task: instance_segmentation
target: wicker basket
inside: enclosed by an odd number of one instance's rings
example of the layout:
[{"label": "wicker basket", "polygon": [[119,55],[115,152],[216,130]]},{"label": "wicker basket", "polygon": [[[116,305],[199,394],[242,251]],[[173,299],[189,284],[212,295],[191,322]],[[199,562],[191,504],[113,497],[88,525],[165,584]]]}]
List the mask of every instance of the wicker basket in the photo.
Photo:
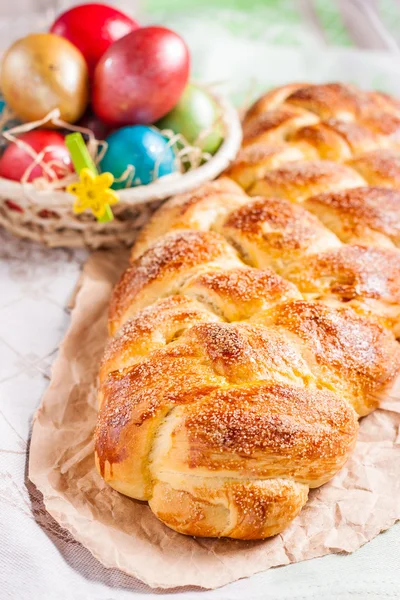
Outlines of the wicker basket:
[{"label": "wicker basket", "polygon": [[208,162],[193,170],[183,174],[167,176],[151,184],[119,191],[120,201],[113,207],[114,221],[99,224],[91,213],[87,212],[77,215],[72,212],[73,196],[63,191],[39,191],[31,184],[22,184],[0,177],[0,225],[17,236],[37,241],[51,247],[86,247],[91,249],[130,245],[134,242],[137,233],[152,213],[164,200],[173,195],[194,189],[203,183],[213,179],[226,169],[236,155],[241,143],[241,124],[237,112],[227,100],[218,97],[226,132],[224,140],[219,150]]}]

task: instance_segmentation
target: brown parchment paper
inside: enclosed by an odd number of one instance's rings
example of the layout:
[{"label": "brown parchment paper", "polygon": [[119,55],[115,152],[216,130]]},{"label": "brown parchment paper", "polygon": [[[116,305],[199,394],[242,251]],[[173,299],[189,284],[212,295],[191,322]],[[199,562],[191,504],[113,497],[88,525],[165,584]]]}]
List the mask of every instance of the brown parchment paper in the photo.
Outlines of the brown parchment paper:
[{"label": "brown parchment paper", "polygon": [[154,517],[146,503],[135,501],[119,494],[107,486],[95,470],[92,437],[97,412],[96,387],[98,365],[106,339],[106,324],[109,295],[127,261],[127,253],[98,253],[90,257],[84,269],[69,328],[54,364],[51,382],[34,420],[30,452],[29,477],[43,494],[45,506],[51,515],[107,567],[115,567],[138,578],[151,586],[164,588],[191,585],[214,588],[272,567],[337,552],[352,552],[400,519],[400,399],[400,394],[393,390],[379,410],[362,420],[359,439],[352,457],[338,475],[328,484],[310,493],[309,502],[285,533],[265,541],[247,542],[228,540],[195,539],[173,532]]}]

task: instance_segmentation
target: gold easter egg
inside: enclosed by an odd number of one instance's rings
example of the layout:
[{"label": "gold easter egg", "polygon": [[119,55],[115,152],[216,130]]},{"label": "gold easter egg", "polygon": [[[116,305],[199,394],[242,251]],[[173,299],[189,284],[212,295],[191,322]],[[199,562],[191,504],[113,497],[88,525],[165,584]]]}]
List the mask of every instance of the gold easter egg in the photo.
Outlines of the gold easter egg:
[{"label": "gold easter egg", "polygon": [[25,122],[40,120],[55,108],[59,108],[61,119],[70,123],[77,121],[83,115],[88,103],[89,91],[87,66],[84,58],[80,51],[67,40],[59,36],[47,33],[29,35],[15,42],[6,53],[3,59],[1,70],[1,87],[4,98],[7,104],[15,113],[19,119]]}]

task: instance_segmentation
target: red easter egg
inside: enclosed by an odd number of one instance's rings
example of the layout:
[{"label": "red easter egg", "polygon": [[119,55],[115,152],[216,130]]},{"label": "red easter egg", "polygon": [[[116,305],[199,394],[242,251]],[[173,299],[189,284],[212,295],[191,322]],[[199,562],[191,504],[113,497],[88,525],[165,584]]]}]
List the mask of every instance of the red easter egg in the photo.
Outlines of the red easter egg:
[{"label": "red easter egg", "polygon": [[117,40],[139,27],[136,21],[113,7],[101,4],[94,3],[76,6],[61,14],[51,26],[50,31],[67,39],[79,49],[87,61],[90,76],[92,74],[97,63],[106,50]]},{"label": "red easter egg", "polygon": [[93,85],[92,104],[94,111],[101,120],[114,126],[121,126],[131,124],[146,124],[153,123],[169,112],[179,100],[188,81],[190,60],[188,48],[182,38],[171,30],[162,27],[152,26],[135,30],[116,42],[108,49],[100,60],[95,70]]},{"label": "red easter egg", "polygon": [[[43,162],[48,163],[56,161],[62,165],[51,165],[55,173],[57,178],[62,178],[68,171],[73,172],[73,167],[70,155],[65,143],[64,138],[60,133],[49,130],[35,130],[19,135],[18,139],[29,145],[37,154],[46,148],[50,148],[44,153]],[[0,176],[11,180],[20,181],[28,168],[33,163],[34,159],[28,151],[23,147],[12,141],[7,147],[0,159]],[[32,181],[39,177],[45,177],[50,179],[43,169],[41,165],[36,165],[32,170],[27,181]]]}]

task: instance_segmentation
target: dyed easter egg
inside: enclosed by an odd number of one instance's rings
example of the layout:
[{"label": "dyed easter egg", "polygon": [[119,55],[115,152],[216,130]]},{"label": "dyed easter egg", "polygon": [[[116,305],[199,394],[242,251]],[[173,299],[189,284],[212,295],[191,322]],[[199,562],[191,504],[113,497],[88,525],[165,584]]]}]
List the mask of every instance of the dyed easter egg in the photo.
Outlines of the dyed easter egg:
[{"label": "dyed easter egg", "polygon": [[59,108],[63,120],[72,123],[78,120],[85,111],[88,101],[88,73],[85,60],[80,51],[67,40],[59,36],[47,33],[29,35],[15,42],[6,53],[2,62],[1,79],[1,87],[5,100],[8,105],[22,121],[27,122],[43,119],[52,109]]},{"label": "dyed easter egg", "polygon": [[98,140],[104,140],[112,132],[112,128],[103,122],[89,109],[77,123],[78,126],[83,127],[90,130],[94,136]]},{"label": "dyed easter egg", "polygon": [[175,106],[182,94],[187,83],[189,71],[189,54],[186,44],[180,36],[167,28],[154,26],[136,29],[110,46],[100,60],[95,70],[93,85],[92,103],[94,111],[100,119],[113,126],[119,126],[135,124],[150,124],[161,118]]},{"label": "dyed easter egg", "polygon": [[160,129],[168,129],[176,133],[182,134],[189,144],[198,146],[205,152],[213,154],[217,151],[223,140],[224,129],[221,120],[221,110],[219,106],[212,96],[204,90],[192,84],[189,84],[175,107],[164,117],[155,124]]},{"label": "dyed easter egg", "polygon": [[[42,162],[51,164],[55,177],[60,179],[73,170],[72,161],[68,150],[65,144],[64,138],[59,132],[48,130],[33,130],[19,136],[18,139],[32,149],[37,154],[45,150]],[[13,142],[8,145],[0,159],[0,176],[9,179],[17,181],[21,181],[25,173],[35,160],[35,153],[33,157],[28,148]],[[32,181],[37,178],[42,177],[50,179],[42,166],[39,164],[33,168],[28,177],[27,181]]]},{"label": "dyed easter egg", "polygon": [[50,31],[67,39],[81,51],[87,63],[91,76],[98,61],[111,44],[139,27],[136,21],[115,8],[103,4],[91,3],[73,7],[60,15],[52,25]]},{"label": "dyed easter egg", "polygon": [[[108,146],[100,165],[102,172],[111,172],[116,179],[122,176],[130,164],[134,167],[134,175],[128,180],[131,181],[130,187],[149,184],[156,179],[172,173],[177,170],[175,155],[167,140],[156,130],[147,126],[137,125],[122,128],[116,131],[106,138]],[[122,189],[127,187],[126,181],[113,183],[113,189]]]}]

